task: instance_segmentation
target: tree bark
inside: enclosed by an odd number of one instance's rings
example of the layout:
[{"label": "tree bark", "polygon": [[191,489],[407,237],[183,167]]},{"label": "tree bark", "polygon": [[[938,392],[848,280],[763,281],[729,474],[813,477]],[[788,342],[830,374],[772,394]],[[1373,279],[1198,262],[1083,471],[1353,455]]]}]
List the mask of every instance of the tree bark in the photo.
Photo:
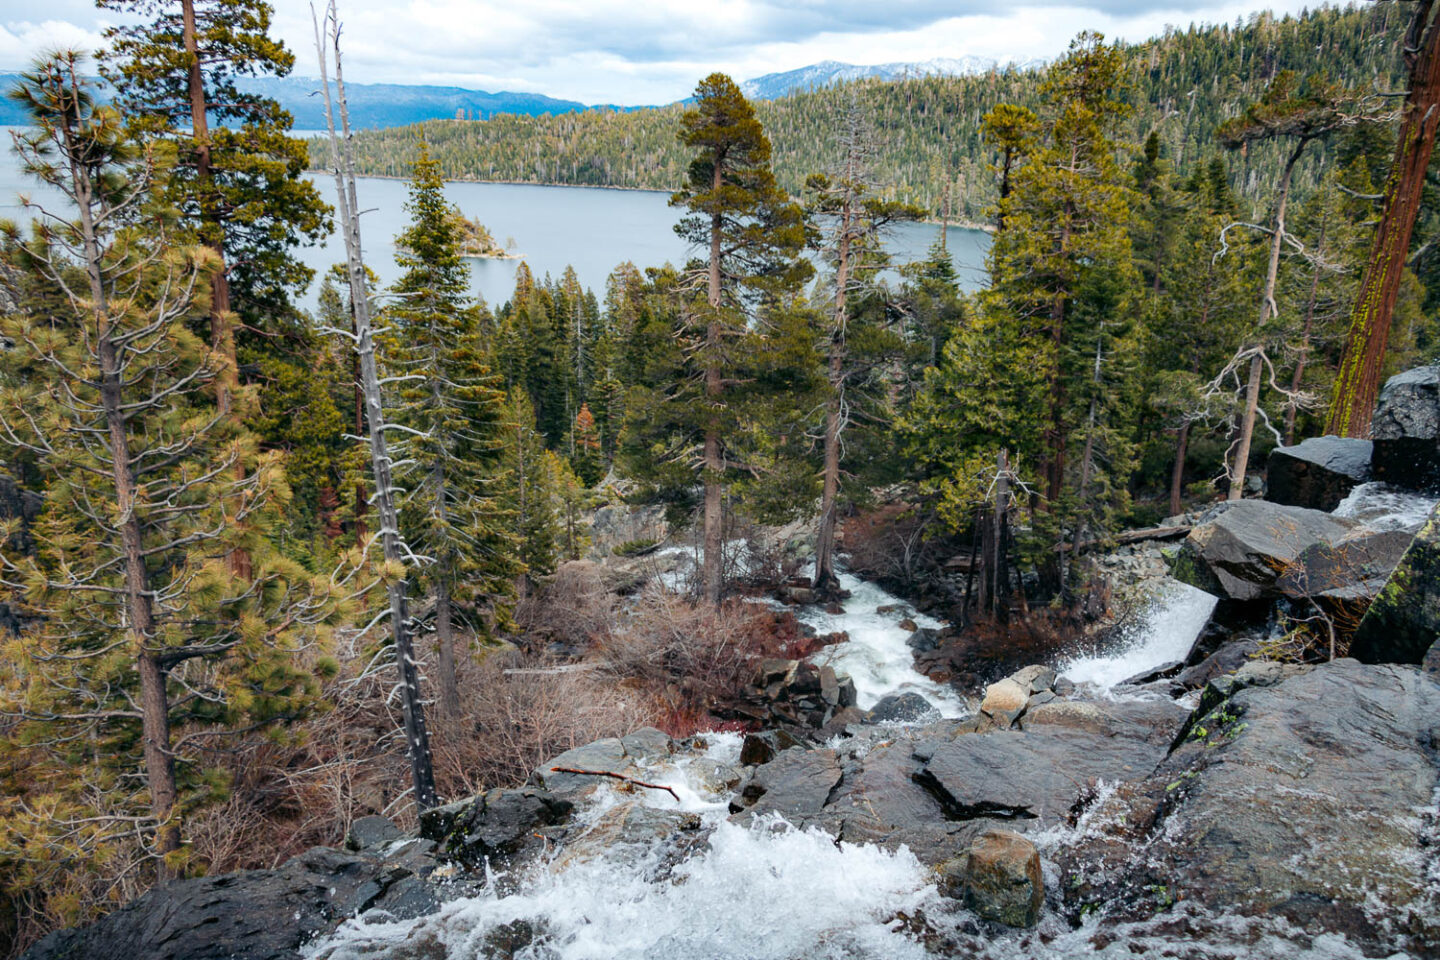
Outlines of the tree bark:
[{"label": "tree bark", "polygon": [[[359,225],[353,157],[349,149],[350,133],[338,38],[339,22],[333,0],[328,7],[330,42],[335,55],[337,100],[346,149],[342,151],[334,120],[327,71],[327,60],[318,22],[316,36],[341,225],[346,247],[348,274],[357,332],[356,351],[359,357],[375,489],[375,503],[379,517],[382,548],[387,565],[403,567],[406,552],[400,536],[380,386],[373,339]],[[407,609],[407,581],[402,575],[387,585],[403,720],[415,801],[421,811],[437,805],[432,759]]]},{"label": "tree bark", "polygon": [[[1301,387],[1310,349],[1318,291],[1318,285],[1321,268],[1318,263],[1313,266],[1311,282],[1308,294],[1300,344],[1291,383],[1291,395],[1297,394]],[[1285,443],[1288,447],[1294,444],[1298,408],[1293,403],[1286,409],[1285,430]],[[1319,244],[1323,245],[1326,225],[1322,222],[1319,238]]]},{"label": "tree bark", "polygon": [[[707,357],[704,375],[706,402],[709,408],[704,440],[704,556],[703,560],[704,600],[718,606],[723,593],[723,490],[721,480],[723,467],[718,416],[723,390],[720,362],[723,334],[721,327],[721,252],[723,220],[718,212],[712,215],[708,275],[708,298],[711,314],[707,328]],[[716,156],[714,165],[712,190],[718,193],[723,183],[723,156]]]},{"label": "tree bark", "polygon": [[837,519],[840,466],[840,440],[844,417],[844,364],[847,318],[847,289],[850,271],[851,241],[850,233],[855,211],[852,197],[847,193],[843,208],[840,228],[834,309],[829,347],[828,374],[830,393],[827,399],[824,441],[822,501],[816,548],[816,567],[813,585],[817,591],[828,594],[838,590],[839,582],[834,570],[833,555]]},{"label": "tree bark", "polygon": [[1432,0],[1422,0],[1414,13],[1406,44],[1411,73],[1394,162],[1385,186],[1383,210],[1352,313],[1350,327],[1335,385],[1327,425],[1328,434],[1367,439],[1379,389],[1392,319],[1440,121],[1440,25],[1429,24]]},{"label": "tree bark", "polygon": [[[1289,156],[1280,181],[1272,242],[1269,256],[1258,327],[1263,331],[1264,324],[1277,313],[1275,297],[1280,256],[1285,233],[1285,221],[1288,197],[1293,171],[1303,152],[1307,141],[1302,139]],[[1240,435],[1228,493],[1228,500],[1239,500],[1243,495],[1257,412],[1263,366],[1263,348],[1257,346],[1257,352],[1252,356],[1247,380],[1245,406],[1240,428]]]},{"label": "tree bark", "polygon": [[1170,482],[1169,512],[1170,516],[1175,516],[1181,513],[1183,506],[1182,498],[1184,470],[1190,431],[1192,424],[1188,419],[1182,423],[1178,432],[1177,441],[1178,448]]},{"label": "tree bark", "polygon": [[439,652],[439,667],[441,687],[440,705],[442,714],[451,719],[459,715],[460,701],[454,642],[452,601],[449,583],[442,577],[436,586],[436,630]]}]

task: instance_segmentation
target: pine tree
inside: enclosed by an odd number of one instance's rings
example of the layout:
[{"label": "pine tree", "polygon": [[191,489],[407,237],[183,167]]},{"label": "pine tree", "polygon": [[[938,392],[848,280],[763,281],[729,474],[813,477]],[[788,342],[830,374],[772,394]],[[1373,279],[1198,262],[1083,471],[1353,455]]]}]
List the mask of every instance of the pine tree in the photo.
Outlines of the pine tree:
[{"label": "pine tree", "polygon": [[685,207],[689,214],[676,226],[677,233],[705,254],[692,268],[697,282],[703,279],[704,295],[685,304],[687,325],[698,333],[695,358],[703,383],[699,429],[703,446],[701,476],[704,486],[704,598],[718,605],[723,590],[723,491],[726,468],[727,393],[744,353],[744,344],[757,303],[805,280],[806,263],[796,257],[806,237],[801,212],[777,185],[770,165],[772,148],[751,105],[730,78],[717,72],[704,79],[696,89],[696,105],[681,115],[679,141],[696,152],[687,172],[686,187],[672,196],[671,205]]},{"label": "pine tree", "polygon": [[[0,443],[31,459],[48,492],[32,556],[6,546],[0,563],[12,603],[35,619],[25,635],[6,644],[5,713],[22,724],[13,743],[31,754],[30,793],[6,828],[28,839],[18,848],[32,875],[48,858],[57,896],[76,843],[93,862],[104,862],[125,839],[148,835],[161,879],[183,870],[182,819],[214,792],[205,759],[205,743],[296,717],[314,702],[325,663],[301,655],[323,624],[341,613],[328,584],[265,549],[265,535],[288,491],[275,454],[259,455],[254,437],[235,429],[215,397],[227,360],[190,333],[219,264],[207,249],[180,245],[153,148],[136,149],[112,109],[94,107],[77,53],[60,53],[36,65],[14,93],[35,124],[18,142],[29,171],[66,197],[74,219],[40,208],[34,237],[23,253],[26,267],[64,293],[63,306],[4,317],[7,374],[0,398]],[[252,576],[237,580],[222,558],[240,548],[253,558]]]},{"label": "pine tree", "polygon": [[386,377],[398,385],[390,419],[402,432],[392,448],[397,460],[395,478],[402,491],[399,516],[412,551],[424,558],[414,578],[414,586],[433,593],[439,656],[440,703],[443,713],[454,718],[459,712],[454,626],[460,604],[479,603],[482,623],[505,622],[516,565],[513,559],[515,541],[494,491],[504,440],[504,393],[480,356],[475,305],[470,302],[468,264],[461,254],[453,207],[445,200],[439,169],[422,140],[406,206],[412,223],[397,239],[397,262],[405,272],[392,288],[396,304],[385,312],[386,332],[379,339],[380,358]]},{"label": "pine tree", "polygon": [[512,388],[507,399],[502,467],[502,490],[517,546],[517,558],[521,566],[518,575],[522,597],[527,594],[533,578],[554,572],[559,553],[560,523],[556,508],[556,475],[553,462],[536,427],[534,409],[524,389]]},{"label": "pine tree", "polygon": [[595,418],[587,404],[582,404],[572,424],[571,435],[571,460],[574,471],[587,487],[594,487],[604,477],[604,466]]}]

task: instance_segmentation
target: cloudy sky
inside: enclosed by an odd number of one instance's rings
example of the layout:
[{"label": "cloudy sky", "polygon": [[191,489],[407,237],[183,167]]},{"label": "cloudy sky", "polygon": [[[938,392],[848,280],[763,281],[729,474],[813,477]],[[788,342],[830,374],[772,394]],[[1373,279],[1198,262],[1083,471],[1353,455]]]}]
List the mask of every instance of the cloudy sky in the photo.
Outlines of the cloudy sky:
[{"label": "cloudy sky", "polygon": [[[687,95],[700,77],[718,68],[741,80],[829,59],[866,64],[974,55],[1002,60],[1054,57],[1081,28],[1137,41],[1159,33],[1168,25],[1227,22],[1261,9],[1298,13],[1305,0],[1202,0],[1182,8],[1173,0],[1091,0],[1084,4],[1058,5],[1050,0],[571,0],[340,0],[346,40],[347,77],[358,82],[434,83],[492,90],[532,91],[590,103],[642,104],[668,102]],[[62,44],[94,48],[115,14],[96,10],[90,0],[0,0],[0,70],[23,66],[38,50]],[[307,0],[276,0],[275,31],[297,55],[297,75],[312,74],[313,37]]]}]

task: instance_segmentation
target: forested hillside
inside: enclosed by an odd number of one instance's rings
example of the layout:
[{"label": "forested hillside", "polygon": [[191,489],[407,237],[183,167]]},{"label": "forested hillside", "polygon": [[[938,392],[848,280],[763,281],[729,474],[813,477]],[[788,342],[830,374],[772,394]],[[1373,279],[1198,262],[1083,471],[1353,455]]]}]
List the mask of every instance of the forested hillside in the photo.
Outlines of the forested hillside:
[{"label": "forested hillside", "polygon": [[[1325,69],[1339,82],[1394,90],[1399,59],[1397,41],[1406,18],[1389,3],[1358,7],[1323,7],[1299,18],[1258,15],[1241,24],[1179,30],[1126,49],[1124,79],[1134,87],[1126,97],[1135,108],[1121,131],[1121,139],[1136,145],[1155,130],[1169,155],[1182,164],[1214,151],[1214,129],[1256,98],[1278,71]],[[757,114],[774,142],[776,175],[784,188],[798,194],[807,173],[837,163],[840,154],[826,120],[854,96],[873,119],[881,140],[877,176],[891,196],[922,205],[938,217],[950,191],[954,217],[979,222],[995,198],[992,151],[983,142],[979,119],[999,102],[1036,106],[1045,72],[1002,70],[974,76],[933,76],[891,82],[864,80],[756,104]],[[672,134],[683,105],[628,112],[597,110],[541,117],[501,116],[482,122],[436,122],[356,135],[356,159],[361,174],[406,177],[418,139],[424,137],[448,178],[674,190],[682,182],[689,159]],[[1253,150],[1236,183],[1245,197],[1254,199],[1279,161],[1280,148],[1264,143]],[[1296,172],[1301,192],[1313,187],[1326,150],[1321,147]]]}]

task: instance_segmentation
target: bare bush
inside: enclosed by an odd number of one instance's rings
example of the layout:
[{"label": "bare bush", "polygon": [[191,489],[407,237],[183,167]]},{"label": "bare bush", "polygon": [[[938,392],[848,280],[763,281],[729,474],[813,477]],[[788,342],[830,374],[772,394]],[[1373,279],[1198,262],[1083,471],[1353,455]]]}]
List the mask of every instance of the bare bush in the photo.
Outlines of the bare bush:
[{"label": "bare bush", "polygon": [[847,519],[843,524],[841,538],[849,569],[860,576],[903,587],[911,586],[928,573],[939,568],[950,551],[944,541],[932,535],[941,528],[936,520],[910,504],[898,503]]},{"label": "bare bush", "polygon": [[606,636],[614,626],[616,613],[615,598],[606,588],[600,565],[592,561],[572,561],[563,564],[534,592],[524,598],[517,609],[516,619],[525,635],[563,643],[581,650]]}]

